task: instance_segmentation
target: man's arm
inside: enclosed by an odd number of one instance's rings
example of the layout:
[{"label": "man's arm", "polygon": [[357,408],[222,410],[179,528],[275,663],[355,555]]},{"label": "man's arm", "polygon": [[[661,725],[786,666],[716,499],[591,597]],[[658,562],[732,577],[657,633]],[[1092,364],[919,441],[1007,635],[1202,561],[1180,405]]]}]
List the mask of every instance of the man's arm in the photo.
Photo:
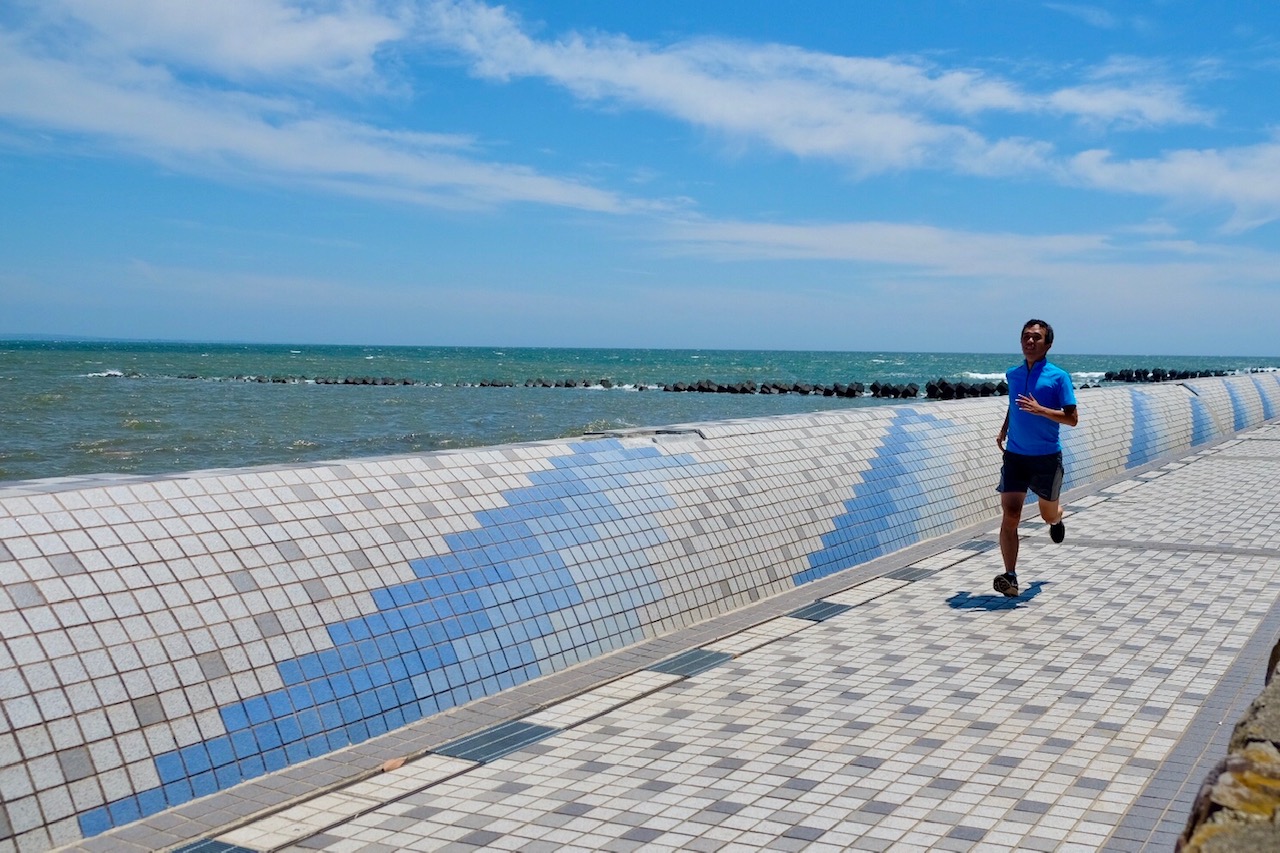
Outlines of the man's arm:
[{"label": "man's arm", "polygon": [[[1060,409],[1050,409],[1040,404],[1030,394],[1022,394],[1017,399],[1017,405],[1022,411],[1048,418],[1060,424],[1073,427],[1078,425],[1078,413],[1076,404],[1065,405]],[[1006,417],[1006,430],[1007,428],[1007,415]]]},{"label": "man's arm", "polygon": [[997,439],[997,443],[1002,452],[1004,451],[1004,447],[1007,436],[1009,424],[1009,413],[1007,409],[1006,410],[1004,421],[999,431]]}]

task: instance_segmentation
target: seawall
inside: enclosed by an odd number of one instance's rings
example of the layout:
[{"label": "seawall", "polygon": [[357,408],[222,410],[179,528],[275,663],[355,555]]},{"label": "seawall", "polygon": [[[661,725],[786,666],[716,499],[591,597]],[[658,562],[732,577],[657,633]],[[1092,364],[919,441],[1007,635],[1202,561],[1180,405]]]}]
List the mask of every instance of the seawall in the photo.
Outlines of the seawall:
[{"label": "seawall", "polygon": [[[0,849],[43,849],[90,836],[645,639],[677,629],[995,515],[996,433],[1008,399],[988,398],[679,426],[583,439],[298,467],[196,472],[157,478],[104,478],[0,484],[0,671],[17,674],[0,683]],[[1273,419],[1280,403],[1280,373],[1080,391],[1081,426],[1064,432],[1069,487],[1084,485]]]}]

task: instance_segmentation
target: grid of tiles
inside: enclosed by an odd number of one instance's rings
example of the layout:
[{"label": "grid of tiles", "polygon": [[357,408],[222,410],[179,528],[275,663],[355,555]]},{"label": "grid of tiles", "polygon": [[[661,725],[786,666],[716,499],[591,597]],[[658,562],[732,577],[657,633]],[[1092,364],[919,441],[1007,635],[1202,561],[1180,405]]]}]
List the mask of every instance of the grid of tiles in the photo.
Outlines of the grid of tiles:
[{"label": "grid of tiles", "polygon": [[[208,473],[89,486],[0,489],[0,667],[19,674],[0,687],[0,850],[45,848],[107,829],[637,641],[705,618],[989,516],[998,457],[993,438],[1006,401],[994,398],[713,424],[656,435],[533,445],[309,467]],[[1066,432],[1074,476],[1093,480],[1261,418],[1280,393],[1276,379],[1265,376],[1087,393],[1082,428]]]},{"label": "grid of tiles", "polygon": [[[1170,802],[1172,790],[1152,790],[1152,776],[1183,737],[1200,738],[1198,712],[1280,597],[1280,553],[1273,533],[1265,556],[1242,554],[1229,532],[1217,538],[1214,552],[1192,553],[1166,546],[1158,530],[1133,529],[1129,540],[1059,549],[1041,536],[1024,543],[1027,568],[1051,589],[1041,601],[977,608],[948,607],[955,584],[983,586],[1000,565],[995,551],[940,556],[934,575],[871,597],[847,591],[858,607],[800,631],[786,631],[717,668],[680,680],[520,751],[410,794],[390,789],[382,805],[348,821],[331,816],[294,850],[492,849],[579,850],[803,849],[808,850],[1007,849],[1083,851],[1170,848],[1177,830],[1158,820],[1126,820],[1142,801]],[[1131,520],[1134,506],[1162,507],[1188,525],[1199,516],[1200,503],[1167,502],[1172,494],[1201,496],[1222,506],[1239,494],[1217,469],[1218,456],[1239,458],[1242,449],[1228,448],[1191,466],[1179,466],[1073,512],[1073,531],[1092,544]],[[1246,604],[1216,576],[1224,569],[1253,593]],[[1267,505],[1280,499],[1274,476],[1257,495]],[[1108,567],[1108,584],[1096,584],[1099,564]]]}]

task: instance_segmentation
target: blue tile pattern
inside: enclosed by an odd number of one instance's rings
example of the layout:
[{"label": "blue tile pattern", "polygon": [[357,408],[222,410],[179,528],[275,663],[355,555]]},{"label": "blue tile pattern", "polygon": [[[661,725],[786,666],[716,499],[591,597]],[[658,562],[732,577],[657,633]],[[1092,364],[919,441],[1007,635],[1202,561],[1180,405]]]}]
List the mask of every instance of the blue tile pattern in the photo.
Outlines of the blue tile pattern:
[{"label": "blue tile pattern", "polygon": [[1193,394],[1190,399],[1193,428],[1191,442],[1191,446],[1200,446],[1216,437],[1217,431],[1210,411],[1206,403],[1198,396]]},{"label": "blue tile pattern", "polygon": [[1064,469],[1063,489],[1067,490],[1090,481],[1095,474],[1095,463],[1089,442],[1083,438],[1085,433],[1075,428],[1062,431],[1061,442],[1063,447]]},{"label": "blue tile pattern", "polygon": [[1233,430],[1238,431],[1244,429],[1249,421],[1247,405],[1239,389],[1231,382],[1225,382],[1224,386],[1230,398],[1233,414]]},{"label": "blue tile pattern", "polygon": [[1276,385],[1274,381],[1269,386],[1261,379],[1254,377],[1253,382],[1258,391],[1263,411],[1263,416],[1266,420],[1270,420],[1276,417],[1276,410],[1275,405],[1271,398],[1271,392],[1275,391]]},{"label": "blue tile pattern", "polygon": [[1132,412],[1131,445],[1125,467],[1132,468],[1145,464],[1158,456],[1160,432],[1156,428],[1156,415],[1152,406],[1145,393],[1138,389],[1129,389],[1132,402]]},{"label": "blue tile pattern", "polygon": [[853,490],[854,497],[844,503],[844,512],[833,519],[834,530],[822,537],[823,549],[808,555],[809,568],[792,576],[797,586],[863,563],[954,527],[956,512],[953,497],[959,474],[951,459],[950,449],[968,431],[964,425],[917,409],[904,407],[896,412],[870,466]]},{"label": "blue tile pattern", "polygon": [[[529,474],[530,486],[504,492],[507,507],[476,513],[480,528],[445,536],[451,553],[410,562],[416,581],[371,592],[378,611],[327,628],[334,647],[277,664],[286,688],[222,706],[219,713],[227,734],[155,756],[161,787],[119,799],[79,816],[83,833],[91,835],[283,767],[361,741],[474,698],[494,693],[549,672],[546,649],[555,645],[562,626],[572,626],[573,645],[562,650],[582,656],[622,647],[645,637],[636,608],[655,602],[660,592],[657,575],[639,559],[641,552],[617,548],[631,538],[654,546],[667,538],[652,522],[652,513],[674,505],[662,483],[674,477],[707,476],[719,470],[685,455],[666,456],[656,448],[627,449],[614,440],[572,445],[573,453],[553,459],[553,470]],[[600,559],[578,565],[569,552],[593,547]]]}]

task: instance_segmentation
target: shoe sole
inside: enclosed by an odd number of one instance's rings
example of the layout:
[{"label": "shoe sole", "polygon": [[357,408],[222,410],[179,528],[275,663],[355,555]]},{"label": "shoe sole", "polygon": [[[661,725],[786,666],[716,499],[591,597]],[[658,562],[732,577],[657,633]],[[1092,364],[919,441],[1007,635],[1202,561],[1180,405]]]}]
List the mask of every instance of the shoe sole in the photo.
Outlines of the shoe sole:
[{"label": "shoe sole", "polygon": [[993,581],[993,586],[994,590],[1008,597],[1018,597],[1019,591],[1017,585],[1008,580],[1004,575],[997,575]]}]

